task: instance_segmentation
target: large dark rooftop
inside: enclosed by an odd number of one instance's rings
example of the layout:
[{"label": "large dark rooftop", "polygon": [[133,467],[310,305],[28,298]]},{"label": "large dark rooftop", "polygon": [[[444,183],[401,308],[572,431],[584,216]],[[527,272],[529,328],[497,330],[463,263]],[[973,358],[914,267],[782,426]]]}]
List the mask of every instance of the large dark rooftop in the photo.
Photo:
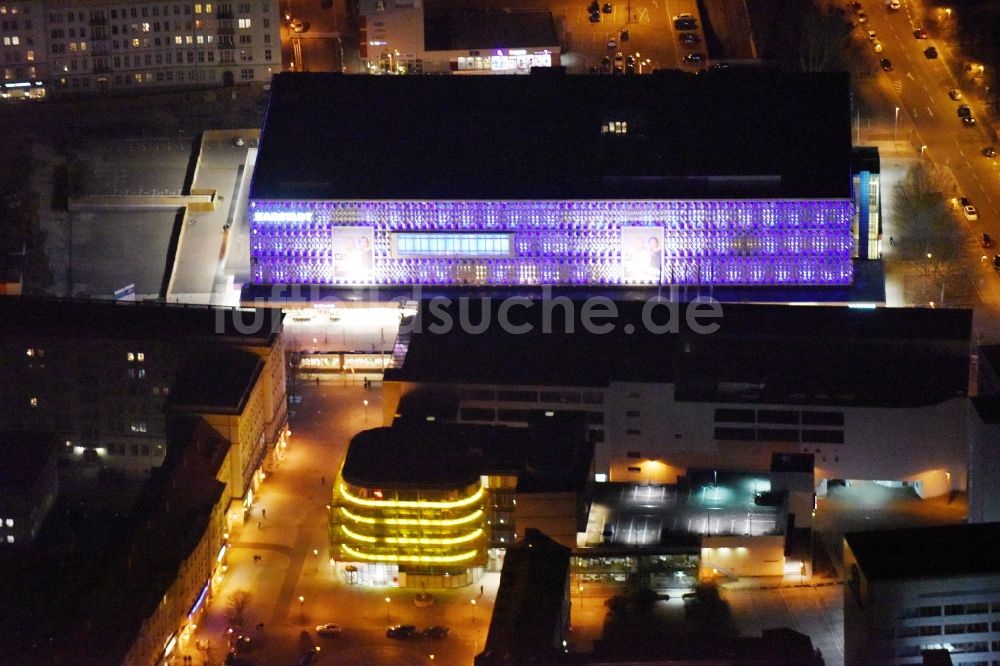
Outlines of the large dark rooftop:
[{"label": "large dark rooftop", "polygon": [[[796,73],[742,68],[695,75],[672,70],[641,77],[571,76],[549,71],[530,76],[377,77],[319,73],[283,73],[275,75],[252,186],[252,199],[616,199],[746,197],[787,198],[849,198],[851,182],[850,91],[846,73]],[[608,122],[626,122],[627,133],[601,133]]]},{"label": "large dark rooftop", "polygon": [[547,490],[552,491],[582,487],[589,477],[592,455],[592,444],[587,443],[582,429],[573,424],[559,423],[521,428],[498,426],[428,422],[402,422],[390,427],[375,428],[358,433],[351,441],[341,473],[347,482],[365,486],[373,485],[396,487],[456,487],[473,482],[484,474],[516,474],[525,478],[525,490]]},{"label": "large dark rooftop", "polygon": [[1000,542],[1000,523],[979,523],[848,533],[844,536],[856,558],[865,577],[870,580],[922,579],[944,577],[995,575],[1000,573],[1000,561],[995,552],[996,544]]},{"label": "large dark rooftop", "polygon": [[174,411],[212,412],[237,414],[241,412],[249,398],[257,377],[263,371],[264,361],[254,353],[237,348],[219,345],[196,351],[181,369],[173,384],[167,407]]},{"label": "large dark rooftop", "polygon": [[259,345],[270,344],[280,329],[282,314],[277,308],[247,309],[220,308],[205,306],[171,304],[149,301],[122,301],[14,296],[0,297],[0,335],[31,336],[66,338],[104,338],[122,340],[177,340],[195,337],[239,344]]},{"label": "large dark rooftop", "polygon": [[[500,300],[493,299],[490,328],[478,334],[465,333],[459,325],[458,301],[448,310],[455,324],[447,332],[435,333],[430,326],[441,319],[424,302],[421,332],[412,332],[401,367],[388,370],[385,379],[429,383],[547,386],[606,386],[613,381],[675,383],[677,400],[795,404],[881,406],[914,406],[934,404],[966,394],[968,383],[968,343],[971,332],[971,311],[958,309],[855,309],[846,307],[725,304],[720,319],[703,320],[719,324],[718,332],[701,336],[686,325],[682,306],[678,333],[657,334],[643,325],[642,302],[617,302],[618,318],[597,320],[615,326],[607,333],[589,332],[581,323],[582,305],[575,303],[573,332],[567,332],[561,305],[541,302],[509,309],[511,324],[530,323],[531,331],[512,335],[497,325]],[[469,322],[481,322],[479,299],[469,301]],[[551,332],[544,333],[543,312],[551,305]],[[659,306],[653,311],[655,322],[664,323],[667,311]]]}]

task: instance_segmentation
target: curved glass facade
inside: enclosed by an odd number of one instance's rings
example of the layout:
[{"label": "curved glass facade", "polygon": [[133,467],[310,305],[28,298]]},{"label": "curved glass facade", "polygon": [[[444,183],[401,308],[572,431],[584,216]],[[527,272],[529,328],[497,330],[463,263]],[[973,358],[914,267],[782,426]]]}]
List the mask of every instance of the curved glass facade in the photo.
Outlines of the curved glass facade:
[{"label": "curved glass facade", "polygon": [[632,285],[655,284],[780,285],[844,285],[852,283],[852,223],[855,205],[849,200],[651,200],[635,201],[251,201],[250,208],[252,280],[257,284],[378,285]]},{"label": "curved glass facade", "polygon": [[400,570],[421,573],[441,573],[481,566],[486,562],[484,498],[486,494],[479,481],[460,488],[447,489],[381,488],[353,485],[339,478],[335,487],[331,516],[331,541],[337,560],[364,563],[398,564]]}]

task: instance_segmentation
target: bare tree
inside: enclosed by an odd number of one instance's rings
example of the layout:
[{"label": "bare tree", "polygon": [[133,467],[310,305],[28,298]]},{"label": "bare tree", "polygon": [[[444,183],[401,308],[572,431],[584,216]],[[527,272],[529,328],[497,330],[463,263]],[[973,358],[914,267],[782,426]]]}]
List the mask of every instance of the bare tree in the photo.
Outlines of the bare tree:
[{"label": "bare tree", "polygon": [[951,208],[958,204],[958,199],[948,195],[956,190],[952,176],[944,169],[935,165],[919,162],[913,166],[895,188],[893,222],[899,234],[896,244],[898,257],[921,269],[925,275],[940,281],[942,296],[947,279],[972,252],[973,244],[968,231],[961,226]]},{"label": "bare tree", "polygon": [[852,26],[844,17],[842,13],[833,9],[823,10],[810,3],[803,3],[799,24],[798,47],[798,64],[801,70],[806,72],[827,71],[842,69],[843,54],[847,52],[849,37]]},{"label": "bare tree", "polygon": [[244,590],[238,590],[230,595],[228,601],[226,611],[226,616],[231,626],[235,628],[240,628],[246,623],[246,611],[251,599],[251,594]]}]

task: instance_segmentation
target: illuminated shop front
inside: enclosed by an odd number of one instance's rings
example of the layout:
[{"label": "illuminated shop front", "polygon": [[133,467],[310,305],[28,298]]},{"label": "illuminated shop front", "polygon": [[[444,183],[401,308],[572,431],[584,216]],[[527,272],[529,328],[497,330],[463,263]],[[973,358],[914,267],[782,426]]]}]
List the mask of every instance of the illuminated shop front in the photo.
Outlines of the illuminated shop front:
[{"label": "illuminated shop front", "polygon": [[532,67],[553,67],[553,53],[547,49],[529,52],[525,49],[498,49],[494,52],[480,55],[459,56],[455,62],[456,72],[479,73],[529,74]]},{"label": "illuminated shop front", "polygon": [[331,513],[331,537],[335,560],[349,563],[350,582],[365,585],[451,587],[469,584],[477,580],[486,561],[484,499],[486,492],[479,480],[449,488],[379,488],[351,483],[342,474],[337,481]]},{"label": "illuminated shop front", "polygon": [[256,284],[375,285],[699,285],[844,285],[851,284],[854,206],[848,199],[731,200],[549,201],[415,201],[257,200],[250,203],[252,277]]}]

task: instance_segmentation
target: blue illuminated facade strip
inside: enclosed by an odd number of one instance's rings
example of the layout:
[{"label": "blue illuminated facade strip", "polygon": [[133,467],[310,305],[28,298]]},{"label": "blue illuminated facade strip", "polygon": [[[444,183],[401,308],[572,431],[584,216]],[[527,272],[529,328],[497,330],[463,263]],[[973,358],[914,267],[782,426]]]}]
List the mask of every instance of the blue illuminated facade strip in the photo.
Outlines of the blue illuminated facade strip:
[{"label": "blue illuminated facade strip", "polygon": [[[609,285],[658,284],[777,285],[846,285],[852,283],[852,223],[855,205],[848,199],[783,199],[775,200],[515,201],[291,201],[255,200],[249,204],[252,281],[258,284],[375,285]],[[462,248],[466,236],[507,238],[508,253],[448,256],[449,242]],[[424,256],[416,248],[425,241],[435,249]],[[440,233],[444,243],[429,240]]]}]

